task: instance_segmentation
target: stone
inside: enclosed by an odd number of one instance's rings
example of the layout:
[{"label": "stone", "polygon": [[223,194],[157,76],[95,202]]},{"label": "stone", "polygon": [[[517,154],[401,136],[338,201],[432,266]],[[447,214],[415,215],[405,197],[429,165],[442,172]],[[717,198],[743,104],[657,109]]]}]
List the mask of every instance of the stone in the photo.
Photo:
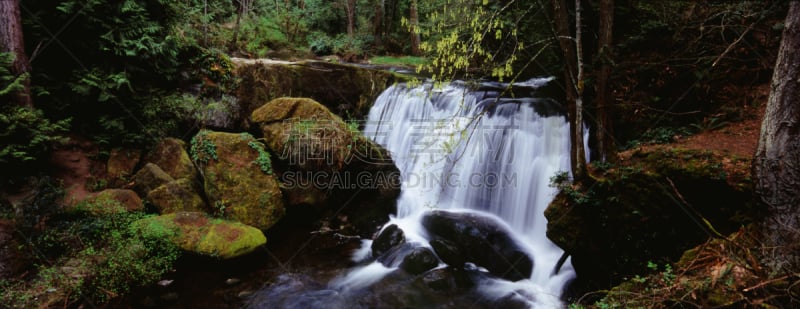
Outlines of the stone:
[{"label": "stone", "polygon": [[141,196],[146,196],[151,191],[163,185],[175,180],[158,166],[152,163],[148,163],[133,175],[134,190]]},{"label": "stone", "polygon": [[263,230],[269,229],[285,214],[285,210],[281,191],[279,185],[272,172],[269,154],[261,143],[249,134],[245,133],[238,134],[208,131],[201,131],[192,140],[192,147],[197,154],[198,162],[204,176],[203,182],[208,201],[214,213],[222,217],[236,220]]},{"label": "stone", "polygon": [[111,150],[107,164],[107,173],[110,180],[112,181],[129,179],[133,174],[135,168],[139,162],[141,157],[141,150],[122,148],[115,148]]},{"label": "stone", "polygon": [[170,240],[183,250],[201,255],[225,259],[229,259],[250,253],[266,243],[266,238],[260,229],[237,222],[208,217],[206,214],[197,212],[177,212],[169,214],[145,218],[134,222],[132,227],[146,233],[149,228],[160,231],[171,231]]},{"label": "stone", "polygon": [[116,214],[126,212],[139,211],[144,209],[142,201],[140,197],[134,191],[126,189],[107,189],[100,192],[91,194],[87,199],[82,202],[77,203],[70,209],[77,211],[87,212],[93,215],[98,216]]},{"label": "stone", "polygon": [[414,275],[421,274],[439,265],[439,260],[436,256],[429,248],[422,247],[415,248],[404,258],[399,267],[409,273]]},{"label": "stone", "polygon": [[147,163],[152,163],[160,167],[166,173],[174,179],[185,178],[194,179],[198,177],[198,173],[192,162],[186,150],[186,142],[175,138],[165,138],[158,143],[155,147],[145,155],[143,161]]},{"label": "stone", "polygon": [[152,190],[147,194],[147,198],[159,211],[159,213],[164,214],[182,211],[189,211],[202,212],[206,211],[206,206],[202,197],[197,191],[195,181],[188,178],[182,178],[162,185]]},{"label": "stone", "polygon": [[423,225],[434,240],[445,240],[457,246],[462,253],[466,261],[485,268],[493,275],[512,281],[516,281],[529,278],[533,269],[533,261],[525,252],[518,242],[512,238],[510,232],[495,219],[491,217],[474,213],[458,213],[436,210],[425,214],[422,220]]},{"label": "stone", "polygon": [[[371,230],[368,235],[378,226],[386,222],[388,215],[395,211],[395,201],[400,189],[400,174],[387,150],[365,137],[354,123],[347,124],[320,103],[307,98],[293,98],[285,97],[272,100],[253,111],[250,117],[251,130],[257,130],[269,150],[276,155],[276,164],[280,166],[280,178],[285,195],[290,203],[287,207],[308,206],[320,212],[332,209],[340,211],[341,205],[348,205],[341,212],[349,217],[352,224],[363,230]],[[355,194],[358,198],[353,200]]]},{"label": "stone", "polygon": [[396,225],[392,224],[383,229],[380,234],[376,237],[371,246],[372,252],[373,257],[378,257],[383,254],[390,250],[391,248],[396,246],[405,242],[405,236],[403,231]]},{"label": "stone", "polygon": [[449,241],[441,239],[437,239],[429,242],[434,251],[439,258],[445,263],[453,267],[459,268],[463,267],[466,262],[466,259],[460,248],[455,244]]}]

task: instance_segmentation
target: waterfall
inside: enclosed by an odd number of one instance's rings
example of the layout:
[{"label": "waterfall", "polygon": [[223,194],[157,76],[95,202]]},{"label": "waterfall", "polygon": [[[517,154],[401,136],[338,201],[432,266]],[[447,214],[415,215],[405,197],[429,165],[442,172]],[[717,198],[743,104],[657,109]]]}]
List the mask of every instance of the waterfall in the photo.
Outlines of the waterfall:
[{"label": "waterfall", "polygon": [[[428,210],[437,209],[458,212],[478,212],[495,216],[504,223],[533,259],[535,267],[529,279],[512,282],[499,279],[482,282],[478,290],[487,297],[502,297],[514,292],[527,300],[530,306],[549,308],[563,306],[559,299],[565,284],[575,276],[569,260],[556,275],[554,270],[563,251],[546,238],[546,222],[543,212],[558,191],[549,186],[550,177],[561,171],[569,171],[569,125],[562,113],[560,105],[550,99],[534,97],[538,90],[551,79],[534,79],[515,86],[530,90],[532,97],[502,98],[499,93],[505,85],[484,84],[475,91],[458,82],[438,87],[428,84],[412,87],[402,84],[389,87],[377,100],[370,112],[363,133],[389,150],[402,175],[402,192],[397,203],[397,213],[389,221],[404,230],[407,242],[429,247],[428,237],[419,220]],[[374,266],[375,262],[369,266],[354,270],[333,284],[341,288],[358,288],[376,281],[391,268]],[[362,250],[357,259],[367,256]]]}]

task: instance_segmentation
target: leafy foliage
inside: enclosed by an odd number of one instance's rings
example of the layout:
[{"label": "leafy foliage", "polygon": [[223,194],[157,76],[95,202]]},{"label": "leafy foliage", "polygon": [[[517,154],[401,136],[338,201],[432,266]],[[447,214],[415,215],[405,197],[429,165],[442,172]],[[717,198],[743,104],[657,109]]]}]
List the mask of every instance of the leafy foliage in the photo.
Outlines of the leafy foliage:
[{"label": "leafy foliage", "polygon": [[113,201],[84,203],[74,211],[66,212],[55,202],[59,191],[46,179],[42,180],[38,196],[20,213],[15,215],[19,230],[26,236],[26,247],[38,266],[37,271],[23,277],[0,282],[3,287],[0,298],[9,307],[48,307],[55,303],[93,303],[104,302],[113,297],[127,293],[131,287],[154,283],[170,270],[181,250],[168,241],[172,231],[166,230],[140,230],[132,228],[132,223],[149,215],[139,212],[109,213],[96,217],[80,209],[88,211],[95,208],[122,207]]},{"label": "leafy foliage", "polygon": [[15,56],[11,53],[0,53],[0,99],[14,92],[21,90],[23,87],[22,83],[23,83],[25,79],[30,75],[26,74],[19,76],[14,76],[11,72],[10,68],[12,64]]},{"label": "leafy foliage", "polygon": [[552,35],[549,31],[544,14],[547,9],[542,3],[534,4],[511,1],[502,2],[467,0],[446,0],[429,3],[422,9],[427,12],[425,22],[416,27],[406,24],[412,32],[419,33],[424,39],[420,47],[430,58],[430,63],[423,65],[422,69],[431,72],[434,79],[446,80],[461,76],[490,77],[503,81],[514,80],[521,73],[530,74],[530,65],[535,61],[546,62],[555,60],[552,56]]}]

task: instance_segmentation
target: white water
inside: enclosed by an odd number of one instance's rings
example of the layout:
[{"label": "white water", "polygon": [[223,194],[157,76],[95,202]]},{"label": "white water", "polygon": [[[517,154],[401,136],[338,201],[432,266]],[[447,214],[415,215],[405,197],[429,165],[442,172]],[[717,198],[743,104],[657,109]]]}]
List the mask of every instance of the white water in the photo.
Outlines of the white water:
[{"label": "white water", "polygon": [[[486,111],[487,103],[495,103],[494,99],[481,100],[480,95],[468,93],[463,87],[452,85],[437,88],[427,85],[409,89],[402,84],[385,90],[371,109],[364,133],[389,150],[402,175],[402,193],[398,200],[396,217],[392,217],[389,224],[397,224],[405,233],[407,241],[429,247],[427,236],[420,223],[422,214],[431,209],[446,209],[452,211],[479,211],[499,217],[508,227],[534,260],[534,270],[530,279],[513,282],[502,280],[485,280],[477,290],[493,299],[510,295],[528,302],[532,308],[563,307],[559,298],[566,283],[576,275],[568,260],[557,275],[554,270],[563,251],[545,237],[546,223],[543,212],[557,192],[549,185],[551,176],[560,171],[569,171],[569,126],[563,116],[542,117],[532,107],[542,102],[505,103]],[[358,288],[373,283],[398,265],[388,268],[375,266],[371,265],[360,268],[337,280],[334,285],[341,288]],[[534,88],[546,83],[550,79],[540,79],[527,82]],[[355,258],[360,259],[370,256],[362,250]]]}]

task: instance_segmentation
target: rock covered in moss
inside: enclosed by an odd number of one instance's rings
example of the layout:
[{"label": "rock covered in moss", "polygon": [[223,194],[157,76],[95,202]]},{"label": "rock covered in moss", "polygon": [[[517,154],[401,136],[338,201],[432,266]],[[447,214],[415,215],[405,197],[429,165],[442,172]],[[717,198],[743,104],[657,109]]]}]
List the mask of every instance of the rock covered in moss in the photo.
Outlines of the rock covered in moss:
[{"label": "rock covered in moss", "polygon": [[204,176],[204,186],[210,206],[215,212],[225,217],[265,230],[272,227],[285,213],[281,192],[277,181],[273,175],[269,154],[261,143],[252,136],[246,133],[239,134],[207,131],[202,131],[192,139],[192,153],[201,169]]},{"label": "rock covered in moss", "polygon": [[237,96],[246,115],[270,100],[286,96],[295,96],[311,98],[321,103],[342,117],[347,116],[360,119],[368,113],[372,104],[384,89],[403,77],[386,71],[377,70],[349,65],[315,61],[297,62],[272,62],[254,61],[233,58],[236,65],[235,73],[240,79]]},{"label": "rock covered in moss", "polygon": [[266,236],[257,228],[237,222],[209,217],[205,214],[197,212],[178,212],[170,214],[145,218],[132,223],[133,228],[145,232],[149,229],[172,231],[171,241],[184,250],[202,255],[227,259],[237,257],[251,252],[266,243]]},{"label": "rock covered in moss", "polygon": [[73,210],[87,212],[93,215],[98,216],[115,214],[127,212],[143,210],[143,204],[141,199],[134,191],[125,189],[107,189],[100,192],[91,194],[87,199],[72,206]]},{"label": "rock covered in moss", "polygon": [[661,263],[676,259],[685,250],[702,242],[715,233],[729,233],[753,218],[754,210],[750,202],[749,159],[725,157],[713,152],[655,147],[623,153],[621,161],[615,166],[595,168],[591,180],[562,187],[561,192],[545,211],[548,222],[547,236],[569,254],[580,280],[591,289],[604,289],[625,277],[629,277],[646,270],[649,262]]},{"label": "rock covered in moss", "polygon": [[[341,209],[342,205],[351,206],[343,211],[351,217],[350,223],[360,226],[369,226],[373,229],[381,224],[393,210],[394,200],[399,193],[399,172],[386,150],[365,137],[354,123],[346,123],[320,103],[310,99],[285,97],[273,100],[252,112],[250,121],[263,135],[265,143],[277,157],[276,163],[280,165],[282,185],[291,202],[290,206],[309,205],[317,209]],[[360,201],[350,199],[357,191]]]},{"label": "rock covered in moss", "polygon": [[158,143],[143,159],[144,162],[155,164],[174,179],[187,178],[193,179],[198,176],[197,171],[192,162],[186,150],[186,142],[175,138],[165,138]]},{"label": "rock covered in moss", "polygon": [[150,191],[146,197],[159,211],[159,213],[164,214],[182,211],[189,211],[202,212],[206,211],[206,206],[204,201],[200,194],[195,190],[195,180],[187,178],[182,178],[177,180],[164,184]]},{"label": "rock covered in moss", "polygon": [[107,173],[109,178],[113,181],[127,179],[132,176],[135,168],[139,162],[141,157],[141,151],[139,150],[122,148],[116,148],[111,150],[107,164]]},{"label": "rock covered in moss", "polygon": [[139,195],[146,196],[151,191],[163,185],[175,180],[154,163],[148,163],[133,175],[133,188]]}]

